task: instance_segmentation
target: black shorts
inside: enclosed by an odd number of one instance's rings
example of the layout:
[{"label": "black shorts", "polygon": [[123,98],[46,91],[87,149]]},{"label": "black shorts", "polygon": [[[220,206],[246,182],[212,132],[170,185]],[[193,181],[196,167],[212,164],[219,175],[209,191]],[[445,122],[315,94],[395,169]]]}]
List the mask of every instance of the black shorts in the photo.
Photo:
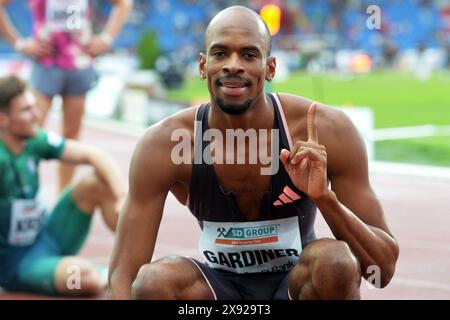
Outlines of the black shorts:
[{"label": "black shorts", "polygon": [[214,295],[217,300],[290,300],[289,291],[289,272],[269,273],[256,273],[238,274],[231,272],[214,269],[210,267],[205,263],[200,262],[192,258],[188,258],[199,268],[208,284],[213,291]]}]

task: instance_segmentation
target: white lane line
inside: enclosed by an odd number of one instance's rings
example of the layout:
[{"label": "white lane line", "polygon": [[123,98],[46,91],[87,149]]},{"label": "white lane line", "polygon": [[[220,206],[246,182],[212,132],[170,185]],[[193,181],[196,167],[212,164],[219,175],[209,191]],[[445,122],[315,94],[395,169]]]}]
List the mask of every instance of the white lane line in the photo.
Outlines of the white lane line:
[{"label": "white lane line", "polygon": [[404,127],[388,128],[377,129],[373,130],[372,136],[374,141],[396,140],[401,139],[421,138],[425,137],[440,136],[450,136],[450,126],[446,125],[430,125],[424,125]]}]

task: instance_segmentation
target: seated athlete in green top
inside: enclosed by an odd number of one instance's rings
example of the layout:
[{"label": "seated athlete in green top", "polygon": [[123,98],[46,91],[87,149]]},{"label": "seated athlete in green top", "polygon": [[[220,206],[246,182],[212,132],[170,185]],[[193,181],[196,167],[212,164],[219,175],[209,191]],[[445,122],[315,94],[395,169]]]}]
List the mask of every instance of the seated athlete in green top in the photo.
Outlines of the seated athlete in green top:
[{"label": "seated athlete in green top", "polygon": [[[55,134],[43,131],[38,128],[39,111],[27,91],[25,82],[14,76],[0,78],[0,286],[7,290],[57,295],[91,295],[99,293],[106,284],[95,267],[88,260],[75,256],[88,235],[92,214],[99,206],[104,219],[110,230],[115,230],[118,214],[118,207],[124,196],[124,184],[118,167],[110,156],[96,148],[77,141],[63,139]],[[39,163],[40,159],[58,159],[63,162],[75,164],[91,164],[94,170],[85,176],[76,184],[67,188],[52,211],[47,211],[43,205],[39,196]]]}]

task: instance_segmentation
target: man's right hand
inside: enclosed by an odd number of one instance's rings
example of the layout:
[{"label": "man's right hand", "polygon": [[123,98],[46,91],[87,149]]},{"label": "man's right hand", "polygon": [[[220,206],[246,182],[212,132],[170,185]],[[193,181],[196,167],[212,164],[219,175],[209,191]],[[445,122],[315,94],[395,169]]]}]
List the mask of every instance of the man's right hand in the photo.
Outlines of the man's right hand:
[{"label": "man's right hand", "polygon": [[23,41],[23,45],[19,49],[18,47],[18,51],[35,59],[39,59],[50,56],[53,54],[53,48],[50,43],[46,41],[29,38],[30,39],[26,39],[18,40],[19,41]]}]

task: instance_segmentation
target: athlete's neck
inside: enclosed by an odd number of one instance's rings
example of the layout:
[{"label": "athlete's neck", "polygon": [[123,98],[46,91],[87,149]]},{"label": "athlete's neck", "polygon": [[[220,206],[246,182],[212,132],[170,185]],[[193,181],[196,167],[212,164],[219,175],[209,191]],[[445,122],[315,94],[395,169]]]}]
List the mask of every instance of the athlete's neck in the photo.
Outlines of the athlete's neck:
[{"label": "athlete's neck", "polygon": [[237,115],[228,114],[222,111],[212,98],[208,121],[209,127],[218,129],[224,131],[227,129],[241,129],[246,130],[251,128],[258,129],[271,129],[273,126],[273,120],[274,114],[272,104],[265,94],[263,93],[255,99],[250,107],[244,113]]},{"label": "athlete's neck", "polygon": [[11,134],[6,132],[0,131],[0,138],[6,146],[10,151],[12,153],[17,155],[21,153],[24,149],[26,144],[27,139],[24,139]]}]

